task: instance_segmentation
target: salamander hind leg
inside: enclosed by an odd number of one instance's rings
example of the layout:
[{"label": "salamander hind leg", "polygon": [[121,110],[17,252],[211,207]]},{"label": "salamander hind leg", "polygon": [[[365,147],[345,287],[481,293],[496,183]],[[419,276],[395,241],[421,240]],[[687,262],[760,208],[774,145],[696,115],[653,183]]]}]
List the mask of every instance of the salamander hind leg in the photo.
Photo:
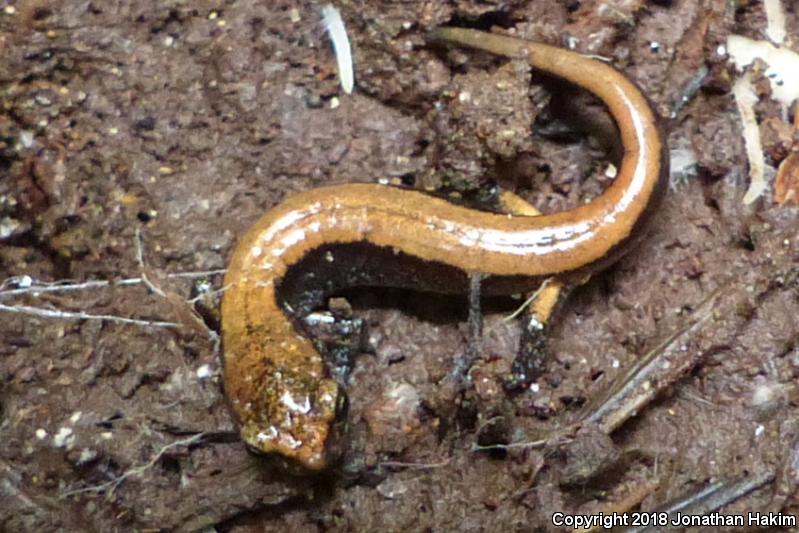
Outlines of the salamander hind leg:
[{"label": "salamander hind leg", "polygon": [[[504,385],[507,390],[517,390],[527,386],[539,377],[545,367],[548,357],[547,332],[551,317],[558,303],[564,299],[566,293],[564,283],[556,278],[550,278],[537,290],[530,295],[525,303],[526,308],[522,316],[522,331],[518,351],[511,368],[511,372],[504,381]],[[500,209],[510,214],[533,217],[542,214],[536,208],[519,196],[509,191],[503,191],[498,197]]]},{"label": "salamander hind leg", "polygon": [[543,372],[546,366],[549,354],[547,336],[550,320],[558,304],[565,299],[567,292],[563,283],[558,278],[549,278],[528,300],[529,304],[522,316],[522,331],[518,351],[511,368],[511,372],[504,381],[505,390],[517,390],[527,386],[538,378]]}]

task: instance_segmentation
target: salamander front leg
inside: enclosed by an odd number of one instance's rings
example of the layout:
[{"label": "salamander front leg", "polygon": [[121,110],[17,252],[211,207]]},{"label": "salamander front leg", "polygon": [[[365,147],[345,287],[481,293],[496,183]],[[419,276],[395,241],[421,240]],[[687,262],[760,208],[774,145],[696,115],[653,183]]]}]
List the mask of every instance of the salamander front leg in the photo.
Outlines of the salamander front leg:
[{"label": "salamander front leg", "polygon": [[468,316],[469,339],[466,352],[456,364],[453,374],[457,381],[461,384],[465,383],[465,379],[474,362],[482,355],[482,336],[483,326],[481,300],[481,284],[484,277],[481,273],[471,273],[469,276],[469,284],[468,303],[469,307]]}]

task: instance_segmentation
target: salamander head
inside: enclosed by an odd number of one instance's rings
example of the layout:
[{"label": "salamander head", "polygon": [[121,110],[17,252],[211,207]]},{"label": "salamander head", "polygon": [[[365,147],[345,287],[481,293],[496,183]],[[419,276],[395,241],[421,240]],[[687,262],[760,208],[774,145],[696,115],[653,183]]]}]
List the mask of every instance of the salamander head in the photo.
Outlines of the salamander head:
[{"label": "salamander head", "polygon": [[262,405],[252,405],[247,418],[242,421],[241,436],[250,449],[257,453],[268,454],[282,460],[291,468],[298,466],[307,471],[318,471],[326,469],[338,456],[338,434],[346,416],[347,403],[346,392],[332,379],[310,380],[273,380],[261,389]]}]

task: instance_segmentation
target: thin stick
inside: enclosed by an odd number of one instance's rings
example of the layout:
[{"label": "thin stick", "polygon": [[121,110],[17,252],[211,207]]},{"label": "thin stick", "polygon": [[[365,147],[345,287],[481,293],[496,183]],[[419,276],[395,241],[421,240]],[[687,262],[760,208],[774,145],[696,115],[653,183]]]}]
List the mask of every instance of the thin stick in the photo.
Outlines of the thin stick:
[{"label": "thin stick", "polygon": [[98,320],[126,324],[130,324],[155,327],[172,328],[178,328],[182,325],[174,322],[158,321],[152,321],[137,319],[126,318],[112,315],[97,315],[81,312],[73,312],[21,305],[11,306],[0,303],[0,311],[50,318],[73,320]]},{"label": "thin stick", "polygon": [[[31,285],[21,288],[4,290],[0,288],[0,298],[19,295],[29,294],[36,296],[40,293],[63,292],[78,291],[101,288],[138,285],[144,283],[142,277],[135,277],[115,281],[97,280],[75,283],[70,283],[66,280],[51,282],[45,282],[34,280],[30,281]],[[225,273],[226,269],[217,269],[217,270],[171,273],[164,276],[169,279],[181,278],[193,279],[206,277]],[[15,276],[4,281],[0,287],[6,286],[18,283],[19,276]]]},{"label": "thin stick", "polygon": [[553,278],[548,278],[541,283],[541,284],[514,312],[504,318],[505,321],[511,321],[516,319],[541,293],[551,282]]},{"label": "thin stick", "polygon": [[110,488],[108,495],[110,497],[115,489],[126,479],[135,475],[140,475],[150,468],[154,466],[166,452],[173,448],[184,445],[189,446],[202,439],[206,433],[199,433],[188,438],[175,441],[163,447],[145,464],[131,469],[125,472],[120,476],[107,482],[101,484],[65,492],[60,497],[65,498],[69,496],[86,492],[101,492]]},{"label": "thin stick", "polygon": [[452,460],[448,459],[442,462],[434,463],[401,462],[399,461],[385,461],[378,463],[380,467],[395,468],[422,469],[428,469],[441,468],[449,465]]},{"label": "thin stick", "polygon": [[144,260],[141,233],[140,229],[136,227],[134,243],[135,242],[136,257],[140,270],[142,283],[154,293],[162,297],[166,298],[166,295],[163,290],[150,281],[146,274],[146,268]]}]

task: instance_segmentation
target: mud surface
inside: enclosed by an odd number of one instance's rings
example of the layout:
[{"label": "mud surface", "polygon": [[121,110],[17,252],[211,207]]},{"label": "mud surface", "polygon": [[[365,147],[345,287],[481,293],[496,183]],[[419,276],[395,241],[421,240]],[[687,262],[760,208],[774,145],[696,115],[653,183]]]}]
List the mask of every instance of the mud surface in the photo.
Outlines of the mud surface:
[{"label": "mud surface", "polygon": [[[723,510],[797,513],[799,377],[799,213],[793,204],[774,205],[770,194],[748,207],[741,202],[748,180],[740,122],[730,90],[733,75],[721,48],[730,32],[761,39],[766,18],[760,3],[728,0],[616,1],[365,2],[340,4],[353,43],[357,86],[353,96],[341,93],[316,4],[290,1],[8,1],[0,17],[0,278],[4,283],[0,329],[0,529],[11,531],[195,530],[213,526],[218,531],[549,531],[551,512],[651,510],[713,482],[772,472],[774,479]],[[563,88],[519,63],[470,52],[427,47],[424,31],[445,23],[500,30],[606,57],[638,83],[666,117],[686,93],[690,98],[668,123],[671,148],[694,153],[695,164],[681,165],[647,240],[619,263],[575,292],[559,314],[550,337],[551,362],[535,386],[511,397],[500,386],[517,348],[519,325],[502,320],[514,303],[500,302],[487,311],[483,352],[465,392],[446,385],[454,360],[467,351],[466,301],[397,291],[354,290],[346,296],[369,327],[369,348],[351,373],[350,448],[338,472],[315,480],[283,477],[245,450],[225,406],[215,334],[221,275],[237,235],[288,194],[325,184],[390,180],[467,195],[494,181],[521,194],[547,213],[576,205],[598,194],[609,181],[596,142],[579,133],[557,143],[537,131]],[[644,354],[690,320],[695,309],[720,287],[724,292],[711,316],[684,340],[683,351],[698,363],[610,436],[589,427],[549,447],[476,452],[473,446],[529,442],[567,425]],[[135,279],[140,281],[66,291],[7,294],[37,282]],[[31,309],[177,323],[179,328],[41,316]],[[762,91],[757,115],[779,133],[787,130],[779,107]],[[799,19],[788,1],[788,35],[799,35]],[[767,164],[772,172],[786,152],[769,146]],[[698,78],[698,92],[685,91]]]}]

